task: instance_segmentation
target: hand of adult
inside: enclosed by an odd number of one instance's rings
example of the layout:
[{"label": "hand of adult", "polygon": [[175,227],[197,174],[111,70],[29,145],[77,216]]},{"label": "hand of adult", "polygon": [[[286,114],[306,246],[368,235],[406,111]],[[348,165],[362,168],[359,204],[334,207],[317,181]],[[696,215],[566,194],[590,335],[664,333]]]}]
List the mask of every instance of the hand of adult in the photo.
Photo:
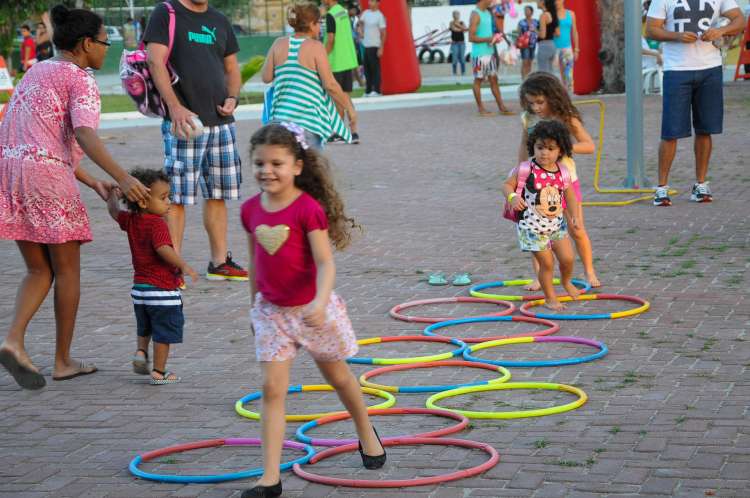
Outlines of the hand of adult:
[{"label": "hand of adult", "polygon": [[574,51],[574,61],[577,61],[579,57],[580,53],[581,52],[577,49],[575,50]]},{"label": "hand of adult", "polygon": [[138,180],[131,175],[127,175],[124,179],[119,182],[119,187],[127,199],[133,202],[136,202],[149,199],[149,195],[150,189],[145,186]]},{"label": "hand of adult", "polygon": [[188,139],[196,128],[195,124],[193,122],[192,118],[197,115],[185,107],[179,104],[174,107],[170,107],[169,112],[170,118],[172,122],[172,133],[179,138]]},{"label": "hand of adult", "polygon": [[378,58],[382,57],[383,53],[383,47],[379,47],[377,52],[377,56]]},{"label": "hand of adult", "polygon": [[710,28],[702,34],[700,38],[702,41],[709,42],[719,39],[723,36],[722,32],[718,29],[714,28]]},{"label": "hand of adult", "polygon": [[232,97],[227,97],[224,101],[222,106],[217,106],[217,110],[220,115],[225,116],[231,116],[236,108],[237,104],[237,100]]},{"label": "hand of adult", "polygon": [[117,188],[116,184],[108,181],[96,180],[91,187],[104,201],[108,201],[109,197],[113,194],[112,191],[113,189]]},{"label": "hand of adult", "polygon": [[657,65],[662,66],[663,66],[663,59],[661,54],[657,54],[656,57],[656,59]]},{"label": "hand of adult", "polygon": [[684,32],[682,33],[677,33],[677,41],[683,43],[693,43],[697,41],[698,37],[696,33],[688,32]]}]

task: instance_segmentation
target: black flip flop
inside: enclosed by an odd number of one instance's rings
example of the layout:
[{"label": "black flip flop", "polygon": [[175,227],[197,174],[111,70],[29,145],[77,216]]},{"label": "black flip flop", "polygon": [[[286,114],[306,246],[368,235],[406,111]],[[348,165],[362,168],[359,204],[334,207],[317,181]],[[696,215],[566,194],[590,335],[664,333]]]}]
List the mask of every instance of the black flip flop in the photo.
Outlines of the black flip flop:
[{"label": "black flip flop", "polygon": [[[79,370],[75,373],[59,377],[51,377],[55,381],[60,381],[69,380],[81,376],[89,375],[94,373],[98,371],[97,367],[93,365],[87,365],[81,361],[79,364]],[[93,370],[89,371],[82,370],[88,368],[93,368]]]},{"label": "black flip flop", "polygon": [[0,362],[8,371],[13,377],[20,387],[30,390],[37,390],[43,388],[46,384],[45,378],[40,374],[19,363],[16,357],[8,350],[0,351]]}]

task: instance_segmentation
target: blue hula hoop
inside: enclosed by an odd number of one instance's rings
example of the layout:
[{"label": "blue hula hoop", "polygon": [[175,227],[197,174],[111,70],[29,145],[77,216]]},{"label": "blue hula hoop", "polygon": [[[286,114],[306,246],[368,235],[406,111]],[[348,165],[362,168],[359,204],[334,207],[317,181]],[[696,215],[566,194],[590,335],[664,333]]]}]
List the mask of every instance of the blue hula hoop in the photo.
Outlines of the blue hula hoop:
[{"label": "blue hula hoop", "polygon": [[[577,337],[518,337],[520,338],[504,339],[484,342],[468,347],[463,353],[465,360],[485,363],[499,366],[524,368],[529,367],[549,367],[579,364],[596,360],[608,354],[608,348],[603,342]],[[532,342],[562,342],[586,345],[599,348],[598,352],[587,356],[575,358],[567,358],[555,360],[525,361],[491,360],[476,357],[470,354],[478,350],[509,344],[531,343]]]},{"label": "blue hula hoop", "polygon": [[[158,457],[199,448],[207,448],[223,446],[242,446],[247,445],[260,446],[260,439],[254,438],[228,438],[201,442],[184,444],[149,452],[145,454],[136,456],[129,464],[129,471],[135,476],[147,480],[170,483],[217,483],[259,476],[263,475],[263,468],[260,467],[238,472],[212,475],[169,475],[146,472],[137,467],[142,463]],[[302,465],[306,464],[316,452],[312,446],[294,441],[284,441],[284,448],[301,449],[307,453],[303,456],[280,465],[280,471],[289,471],[296,462]]]}]

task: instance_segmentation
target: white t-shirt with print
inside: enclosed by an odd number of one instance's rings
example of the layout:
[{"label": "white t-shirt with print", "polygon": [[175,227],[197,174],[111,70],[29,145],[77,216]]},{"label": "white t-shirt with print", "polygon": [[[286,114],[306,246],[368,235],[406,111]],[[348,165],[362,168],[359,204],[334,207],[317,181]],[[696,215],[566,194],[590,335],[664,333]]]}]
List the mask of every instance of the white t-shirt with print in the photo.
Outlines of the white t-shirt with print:
[{"label": "white t-shirt with print", "polygon": [[386,21],[384,16],[381,11],[375,11],[368,9],[362,13],[360,21],[363,25],[363,37],[362,42],[364,47],[381,47],[381,36],[380,29],[386,29]]},{"label": "white t-shirt with print", "polygon": [[[664,29],[674,32],[693,32],[699,36],[712,27],[718,27],[720,16],[730,10],[739,8],[735,0],[653,0],[649,9],[647,16],[656,19],[665,19]],[[694,43],[668,42],[663,42],[663,67],[665,71],[676,70],[700,70],[712,68],[722,65],[721,51],[711,43],[699,40]]]}]

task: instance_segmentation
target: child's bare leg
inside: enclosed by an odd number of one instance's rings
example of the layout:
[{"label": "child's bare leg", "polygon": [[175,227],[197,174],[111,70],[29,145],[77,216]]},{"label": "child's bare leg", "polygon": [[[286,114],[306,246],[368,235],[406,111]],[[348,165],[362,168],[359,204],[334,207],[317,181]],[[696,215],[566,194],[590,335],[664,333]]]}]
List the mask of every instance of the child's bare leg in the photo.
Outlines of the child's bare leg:
[{"label": "child's bare leg", "polygon": [[540,291],[541,287],[538,276],[539,270],[539,265],[534,257],[532,260],[532,269],[534,277],[532,283],[524,287],[525,290],[532,291]]},{"label": "child's bare leg", "polygon": [[263,389],[261,422],[262,434],[262,448],[264,473],[255,485],[272,486],[280,482],[280,464],[286,423],[285,418],[285,403],[289,382],[289,373],[292,359],[283,361],[261,362],[261,367],[263,374]]},{"label": "child's bare leg", "polygon": [[[170,344],[166,343],[161,343],[154,341],[153,346],[153,367],[151,377],[156,380],[159,380],[165,377],[158,372],[163,372],[167,373],[166,365],[169,354]],[[175,379],[178,377],[174,374],[171,374],[167,379]]]},{"label": "child's bare leg", "polygon": [[545,307],[555,311],[563,310],[565,307],[558,299],[555,292],[553,282],[553,273],[554,259],[552,250],[547,249],[545,250],[532,253],[536,262],[539,264],[539,271],[538,276],[545,298]]},{"label": "child's bare leg", "polygon": [[596,272],[594,268],[591,242],[585,228],[582,208],[579,206],[578,212],[576,216],[577,220],[577,226],[573,226],[566,211],[566,218],[569,233],[574,242],[584,268],[584,276],[593,288],[599,288],[601,284],[597,277]]},{"label": "child's bare leg", "polygon": [[558,240],[552,242],[552,249],[558,261],[561,275],[561,283],[571,298],[576,299],[581,292],[572,284],[572,276],[574,265],[575,257],[569,237],[565,237],[564,239]]},{"label": "child's bare leg", "polygon": [[[151,335],[147,336],[137,336],[137,349],[135,355],[138,356],[143,356],[146,360],[148,357],[148,351],[149,345],[151,341]],[[144,351],[146,352],[144,355]],[[159,369],[162,370],[164,369]]]},{"label": "child's bare leg", "polygon": [[382,455],[384,450],[378,440],[370,421],[359,384],[346,363],[342,361],[334,361],[330,362],[316,361],[317,365],[327,382],[336,389],[337,394],[351,416],[354,423],[365,454],[371,456]]}]

